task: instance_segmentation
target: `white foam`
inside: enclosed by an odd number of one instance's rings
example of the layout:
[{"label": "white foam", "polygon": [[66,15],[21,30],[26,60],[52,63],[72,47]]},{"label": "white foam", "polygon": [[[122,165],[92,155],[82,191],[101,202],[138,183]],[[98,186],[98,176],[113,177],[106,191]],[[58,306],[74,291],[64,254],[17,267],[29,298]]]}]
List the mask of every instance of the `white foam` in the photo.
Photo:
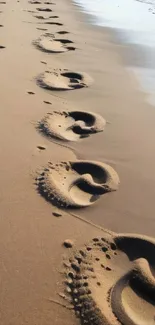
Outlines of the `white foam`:
[{"label": "white foam", "polygon": [[[113,28],[118,31],[119,40],[124,43],[134,44],[134,50],[132,54],[132,63],[128,65],[133,68],[136,67],[136,75],[145,89],[145,91],[151,93],[151,105],[152,103],[152,96],[154,92],[155,86],[155,63],[154,59],[155,43],[155,0],[74,0],[75,3],[81,6],[83,10],[92,15],[94,18],[92,22],[96,24],[101,26]],[[141,46],[136,48],[136,44]],[[149,68],[151,63],[151,69]]]},{"label": "white foam", "polygon": [[75,1],[76,4],[80,4],[87,12],[94,15],[96,19],[95,23],[98,25],[122,29],[128,31],[144,32],[139,34],[139,40],[140,44],[147,43],[154,41],[155,26],[155,4],[152,0],[150,2],[146,0],[145,2],[134,0],[76,0]]}]

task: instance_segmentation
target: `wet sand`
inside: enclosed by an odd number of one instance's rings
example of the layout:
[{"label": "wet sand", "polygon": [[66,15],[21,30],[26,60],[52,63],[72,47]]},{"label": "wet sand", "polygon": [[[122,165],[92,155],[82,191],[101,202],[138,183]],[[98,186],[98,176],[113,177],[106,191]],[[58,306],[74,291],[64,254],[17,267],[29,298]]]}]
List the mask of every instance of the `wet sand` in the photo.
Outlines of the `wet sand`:
[{"label": "wet sand", "polygon": [[[12,0],[0,5],[1,15],[0,29],[1,41],[0,58],[1,69],[0,88],[1,105],[0,134],[1,166],[0,170],[1,188],[0,194],[1,210],[0,227],[1,231],[0,242],[0,253],[1,257],[0,266],[1,282],[0,323],[5,325],[38,324],[67,324],[78,323],[72,311],[52,301],[54,300],[64,304],[64,300],[57,293],[63,292],[62,277],[62,265],[63,257],[68,253],[61,243],[67,238],[71,238],[79,247],[96,236],[102,236],[102,231],[98,229],[98,225],[116,232],[131,232],[154,236],[154,211],[155,182],[154,169],[155,157],[154,132],[155,111],[153,107],[145,103],[145,95],[138,90],[138,85],[133,76],[128,73],[123,65],[121,54],[124,50],[123,46],[113,43],[108,29],[94,27],[86,23],[86,16],[78,11],[77,7],[67,0],[59,0],[53,5],[49,6],[54,12],[37,12],[36,8],[48,6],[44,4],[31,4],[25,0],[18,1]],[[115,169],[119,176],[121,182],[118,191],[103,195],[93,206],[74,211],[66,210],[66,212],[58,210],[48,202],[38,193],[35,181],[36,176],[46,167],[49,161],[55,164],[64,161],[82,159],[107,163]],[[37,129],[37,124],[49,111],[80,110],[99,114],[108,122],[103,133],[93,134],[88,138],[75,142],[61,143],[57,140],[52,141],[42,135]],[[42,88],[37,84],[38,76],[50,69],[67,69],[74,71],[87,73],[95,81],[88,87],[71,91],[51,91]],[[51,33],[60,39],[60,34],[55,34],[63,30],[70,32],[62,37],[73,41],[77,50],[54,54],[42,52],[32,44],[45,32]],[[46,24],[46,20],[38,19],[34,15],[49,16],[56,15],[60,18],[50,18],[50,22],[57,22],[64,25]],[[71,212],[94,223],[97,227],[72,216]],[[52,216],[56,210],[63,216],[59,217]],[[38,146],[45,147],[44,151]]]}]

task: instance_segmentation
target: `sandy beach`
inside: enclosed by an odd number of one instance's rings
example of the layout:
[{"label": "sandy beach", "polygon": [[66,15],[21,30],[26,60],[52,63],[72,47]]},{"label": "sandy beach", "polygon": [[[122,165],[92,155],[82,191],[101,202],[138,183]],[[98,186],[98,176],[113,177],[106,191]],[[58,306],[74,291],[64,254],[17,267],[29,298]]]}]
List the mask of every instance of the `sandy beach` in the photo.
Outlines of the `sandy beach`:
[{"label": "sandy beach", "polygon": [[[0,276],[1,282],[0,305],[0,325],[48,325],[79,324],[80,320],[75,315],[75,309],[86,323],[99,325],[136,324],[143,316],[145,324],[154,325],[155,255],[154,231],[155,227],[154,205],[155,189],[155,145],[154,141],[155,133],[155,109],[145,101],[145,95],[139,90],[139,86],[134,76],[127,71],[122,58],[126,50],[125,46],[113,42],[113,36],[110,30],[89,24],[89,16],[80,12],[79,8],[69,0],[45,1],[8,0],[0,3],[0,33],[1,37],[0,60],[1,69],[0,86],[1,107],[0,112],[0,143],[1,161],[0,176],[1,182],[0,201],[1,207],[0,230]],[[76,300],[74,291],[70,288],[71,298],[65,295],[64,275],[72,268],[87,278],[91,293],[84,292],[84,296],[91,295],[95,305],[93,313],[83,311]],[[106,256],[101,257],[100,248],[112,256],[117,255],[118,261],[111,259],[111,264],[99,268],[96,264],[97,259],[110,259]],[[80,270],[73,265],[81,246],[84,253]],[[112,292],[112,311],[106,301],[102,306],[101,301],[105,299],[113,282],[114,288]],[[85,268],[85,264],[90,266],[98,279],[95,284]],[[139,283],[145,288],[138,301],[136,293]],[[138,281],[130,287],[130,280],[135,273]],[[67,249],[63,244],[66,239],[71,240],[71,248]],[[114,274],[102,275],[101,268],[106,272],[112,269]],[[102,284],[107,279],[106,289],[102,293]],[[79,288],[76,278],[70,282]],[[120,307],[115,303],[118,292]],[[132,299],[138,307],[132,307],[130,303]],[[142,316],[138,314],[143,308],[146,312]],[[124,305],[120,302],[123,290]],[[103,241],[107,247],[103,249]],[[132,260],[137,262],[131,266]],[[91,251],[92,256],[86,255]]]}]

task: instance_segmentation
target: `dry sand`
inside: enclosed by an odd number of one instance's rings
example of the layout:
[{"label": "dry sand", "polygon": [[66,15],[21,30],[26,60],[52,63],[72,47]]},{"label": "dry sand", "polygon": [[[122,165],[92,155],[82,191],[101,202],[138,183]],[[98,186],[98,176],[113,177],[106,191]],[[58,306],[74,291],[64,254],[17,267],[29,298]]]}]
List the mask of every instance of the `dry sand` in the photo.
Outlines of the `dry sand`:
[{"label": "dry sand", "polygon": [[[114,276],[109,275],[107,286],[117,279],[111,294],[114,298],[117,292],[119,296],[118,306],[112,298],[107,314],[102,311],[101,300],[97,300],[98,287],[96,283],[89,282],[92,291],[91,298],[99,308],[100,316],[97,320],[103,324],[103,317],[111,321],[114,313],[123,324],[139,324],[141,320],[138,307],[145,310],[144,324],[154,324],[153,313],[154,276],[155,272],[154,251],[154,242],[149,238],[139,238],[135,236],[120,235],[120,241],[116,233],[139,233],[154,237],[155,221],[154,213],[155,181],[154,167],[155,163],[154,127],[155,115],[154,108],[145,103],[145,97],[140,91],[132,75],[128,74],[122,63],[121,54],[124,48],[112,42],[110,31],[88,25],[85,21],[87,17],[79,12],[70,0],[45,1],[8,0],[0,3],[0,33],[1,37],[0,50],[0,61],[1,67],[0,90],[1,105],[0,116],[0,139],[1,161],[0,175],[1,183],[0,199],[1,207],[0,230],[0,276],[1,282],[0,305],[0,325],[20,325],[79,324],[68,300],[64,300],[64,284],[62,280],[64,272],[63,261],[68,259],[68,250],[62,245],[65,239],[72,239],[77,250],[93,238],[105,238],[107,233],[112,242],[117,246],[119,262],[113,260]],[[48,202],[37,192],[35,179],[51,160],[53,164],[77,160],[75,159],[94,161],[108,164],[118,173],[121,183],[118,190],[102,196],[93,206],[74,211],[58,209]],[[37,123],[46,117],[48,113],[77,111],[98,113],[108,122],[104,131],[73,142],[62,142],[58,139],[46,137],[38,130]],[[64,51],[64,53],[46,53],[35,46],[45,33],[53,34],[54,39],[67,39],[73,42],[74,51]],[[68,91],[52,91],[53,84],[65,88],[72,88]],[[135,288],[128,284],[133,274],[137,277]],[[145,287],[138,300],[137,283]],[[99,274],[100,281],[104,281],[104,277],[95,265],[95,276]],[[38,76],[44,76],[40,79],[46,83],[44,88],[38,86]],[[111,229],[114,233],[108,233],[100,227]],[[44,78],[49,71],[53,78]],[[101,297],[107,296],[107,291],[101,292]],[[57,46],[66,49],[61,41]],[[134,299],[136,303],[134,307],[130,302]],[[77,125],[83,128],[82,120]],[[96,306],[92,316],[96,316]],[[132,254],[136,246],[138,251]],[[44,17],[38,19],[35,15]],[[56,15],[59,18],[49,18]]]}]

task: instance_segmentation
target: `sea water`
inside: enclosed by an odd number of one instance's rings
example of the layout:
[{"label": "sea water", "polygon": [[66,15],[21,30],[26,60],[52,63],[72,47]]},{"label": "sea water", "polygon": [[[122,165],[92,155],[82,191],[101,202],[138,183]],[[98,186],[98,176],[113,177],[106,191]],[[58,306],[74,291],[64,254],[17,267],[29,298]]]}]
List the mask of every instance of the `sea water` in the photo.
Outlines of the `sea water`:
[{"label": "sea water", "polygon": [[75,3],[81,6],[82,10],[92,15],[92,23],[102,26],[113,28],[118,41],[121,42],[126,43],[130,50],[131,55],[127,55],[126,61],[128,68],[134,72],[140,83],[144,91],[148,93],[148,99],[151,104],[155,106],[155,0],[74,0]]}]

